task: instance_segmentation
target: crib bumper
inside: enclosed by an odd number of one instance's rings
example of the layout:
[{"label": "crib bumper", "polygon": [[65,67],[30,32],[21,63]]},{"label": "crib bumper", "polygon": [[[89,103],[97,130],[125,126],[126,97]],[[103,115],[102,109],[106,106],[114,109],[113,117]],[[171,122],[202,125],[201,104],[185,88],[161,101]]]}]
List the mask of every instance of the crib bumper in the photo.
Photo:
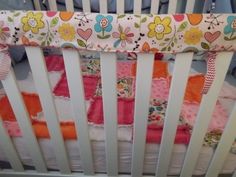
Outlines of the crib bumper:
[{"label": "crib bumper", "polygon": [[9,28],[9,31],[2,30],[0,34],[0,43],[11,45],[24,45],[48,47],[69,47],[86,50],[113,52],[121,51],[122,52],[131,52],[142,53],[151,52],[178,53],[192,51],[196,52],[201,51],[236,51],[236,26],[236,17],[228,14],[193,14],[159,15],[145,14],[141,15],[125,14],[86,14],[79,12],[70,12],[16,11],[0,11],[1,29]]}]

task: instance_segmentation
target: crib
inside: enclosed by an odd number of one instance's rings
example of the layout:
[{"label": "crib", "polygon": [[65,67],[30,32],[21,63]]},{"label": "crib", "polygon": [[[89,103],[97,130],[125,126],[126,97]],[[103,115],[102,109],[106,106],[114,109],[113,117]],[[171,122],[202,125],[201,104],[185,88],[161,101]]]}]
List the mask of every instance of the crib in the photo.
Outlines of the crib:
[{"label": "crib", "polygon": [[[134,119],[131,172],[130,174],[120,174],[118,164],[118,160],[119,154],[117,136],[117,122],[116,65],[117,60],[115,47],[100,48],[101,77],[105,135],[106,165],[106,173],[96,173],[93,164],[93,153],[89,136],[84,90],[81,71],[80,70],[80,56],[77,49],[90,50],[98,50],[95,46],[87,47],[84,41],[77,44],[69,42],[64,45],[60,44],[53,46],[61,48],[63,55],[68,82],[75,124],[83,169],[81,173],[72,172],[70,167],[67,153],[59,124],[59,122],[45,64],[44,57],[41,47],[52,46],[49,41],[40,46],[29,41],[24,44],[31,68],[36,88],[39,95],[45,117],[56,157],[57,163],[60,171],[58,172],[48,170],[41,150],[37,139],[34,133],[30,119],[16,81],[13,69],[11,69],[6,78],[1,80],[15,114],[24,138],[27,149],[32,159],[35,170],[25,170],[11,139],[3,125],[3,121],[0,118],[0,144],[3,149],[6,156],[11,165],[12,169],[0,169],[0,176],[46,176],[50,177],[57,176],[65,177],[70,176],[131,176],[135,177],[142,176],[153,176],[164,177],[168,175],[168,170],[172,155],[172,151],[179,117],[183,101],[190,68],[195,50],[184,50],[176,48],[176,55],[174,68],[163,131],[155,174],[143,174],[143,167],[146,141],[145,140],[147,128],[147,119],[151,89],[154,55],[151,51],[142,51],[136,48],[132,51],[137,52],[137,62]],[[222,85],[233,54],[236,49],[235,40],[230,40],[224,41],[222,36],[216,36],[220,38],[220,45],[225,46],[219,49],[214,48],[213,39],[209,44],[203,43],[201,50],[213,52],[217,51],[215,62],[215,78],[207,93],[203,95],[200,107],[185,157],[181,172],[178,176],[185,177],[192,176],[202,145],[203,140],[206,132]],[[205,175],[208,177],[218,176],[223,166],[228,153],[235,138],[236,132],[235,126],[236,122],[236,104],[229,117],[228,121],[216,150]],[[227,24],[227,17],[234,16],[231,14],[226,14],[221,17],[222,25],[215,25],[209,32],[212,36],[214,31],[219,31],[223,34],[223,26]],[[117,14],[113,14],[113,19],[122,19],[124,11],[124,0],[117,0]],[[175,13],[179,1],[173,0],[169,0],[168,15],[161,16],[161,18],[168,17]],[[134,0],[134,14],[130,14],[132,17],[141,15],[142,0]],[[185,13],[189,14],[194,13],[194,7],[197,1],[193,0],[186,0]],[[150,14],[157,14],[159,6],[159,0],[151,0],[151,5]],[[107,0],[99,0],[101,14],[107,14]],[[83,12],[90,14],[90,2],[87,0],[83,0]],[[3,11],[0,20],[10,24],[9,20],[6,16],[15,12]],[[74,8],[72,0],[65,0],[67,11],[73,12]],[[50,10],[57,11],[56,0],[49,0]],[[33,0],[37,10],[41,10],[40,4],[40,0]],[[0,40],[2,44],[14,45],[13,38],[5,43]],[[116,49],[131,52],[130,47]],[[26,16],[27,12],[15,11],[22,16]],[[143,23],[155,17],[145,15],[146,19]],[[160,51],[170,53],[171,49],[165,48]],[[188,19],[186,14],[183,16],[180,15],[175,18],[181,18]],[[203,19],[207,19],[210,14],[203,14]],[[203,32],[207,32],[204,26],[199,25]],[[141,29],[141,32],[148,34],[147,29]],[[43,12],[43,19],[47,12]],[[59,12],[57,14],[53,12],[50,13],[57,16]],[[236,177],[236,172],[231,176]],[[96,19],[96,13],[92,18]],[[4,53],[1,53],[1,57],[4,57]],[[16,41],[15,45],[21,44]],[[52,24],[57,22],[50,21]],[[94,42],[98,39],[93,38]],[[103,46],[104,42],[99,44]],[[199,50],[201,47],[195,47]],[[9,25],[12,30],[13,26]],[[185,27],[186,23],[182,26]]]}]

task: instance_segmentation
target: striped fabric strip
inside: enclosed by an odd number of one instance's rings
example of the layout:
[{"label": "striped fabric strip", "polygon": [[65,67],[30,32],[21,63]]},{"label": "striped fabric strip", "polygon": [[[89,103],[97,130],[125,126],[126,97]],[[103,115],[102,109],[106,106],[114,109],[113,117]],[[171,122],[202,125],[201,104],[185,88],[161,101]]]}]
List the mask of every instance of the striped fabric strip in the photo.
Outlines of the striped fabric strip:
[{"label": "striped fabric strip", "polygon": [[0,80],[4,80],[7,76],[10,70],[11,65],[11,61],[8,51],[8,46],[4,45],[0,45]]},{"label": "striped fabric strip", "polygon": [[207,61],[206,60],[207,64],[207,71],[205,79],[204,88],[203,86],[202,94],[207,94],[215,78],[216,71],[215,68],[215,64],[217,53],[215,52],[208,52]]}]

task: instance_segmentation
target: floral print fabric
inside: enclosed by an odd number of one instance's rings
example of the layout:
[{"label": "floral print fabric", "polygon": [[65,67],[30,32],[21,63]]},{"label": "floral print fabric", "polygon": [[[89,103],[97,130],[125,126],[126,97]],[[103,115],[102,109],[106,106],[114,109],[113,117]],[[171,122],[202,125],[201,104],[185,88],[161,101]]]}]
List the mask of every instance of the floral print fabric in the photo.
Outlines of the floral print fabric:
[{"label": "floral print fabric", "polygon": [[[149,109],[148,121],[148,125],[153,127],[154,126],[158,125],[159,126],[163,126],[164,124],[165,115],[167,107],[167,101],[158,99],[151,99]],[[182,125],[186,125],[186,124],[181,114],[180,116],[178,126]]]},{"label": "floral print fabric", "polygon": [[96,51],[125,52],[151,52],[176,53],[190,51],[236,51],[236,16],[225,14],[190,14],[160,15],[144,14],[140,15],[128,14],[103,14],[74,12],[26,11],[0,11],[0,44],[21,45],[60,47],[69,47]]},{"label": "floral print fabric", "polygon": [[[117,81],[117,95],[118,97],[122,97],[129,98],[134,97],[134,90],[133,92],[134,88],[133,89],[134,85],[134,80],[131,78],[118,78]],[[95,96],[102,96],[102,88],[101,79],[98,83],[96,91]]]}]

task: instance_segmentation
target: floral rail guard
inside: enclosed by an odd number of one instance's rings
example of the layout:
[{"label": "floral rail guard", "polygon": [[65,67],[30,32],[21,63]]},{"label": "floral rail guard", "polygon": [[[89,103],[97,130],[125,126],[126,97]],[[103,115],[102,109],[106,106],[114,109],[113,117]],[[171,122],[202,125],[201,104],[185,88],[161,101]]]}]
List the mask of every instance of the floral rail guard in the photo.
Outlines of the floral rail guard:
[{"label": "floral rail guard", "polygon": [[0,44],[15,45],[20,45],[58,47],[69,47],[89,50],[117,52],[115,51],[128,52],[152,52],[177,53],[191,51],[236,51],[236,15],[230,14],[195,14],[157,15],[145,14],[141,15],[125,14],[104,14],[72,12],[32,11],[0,11]]}]

